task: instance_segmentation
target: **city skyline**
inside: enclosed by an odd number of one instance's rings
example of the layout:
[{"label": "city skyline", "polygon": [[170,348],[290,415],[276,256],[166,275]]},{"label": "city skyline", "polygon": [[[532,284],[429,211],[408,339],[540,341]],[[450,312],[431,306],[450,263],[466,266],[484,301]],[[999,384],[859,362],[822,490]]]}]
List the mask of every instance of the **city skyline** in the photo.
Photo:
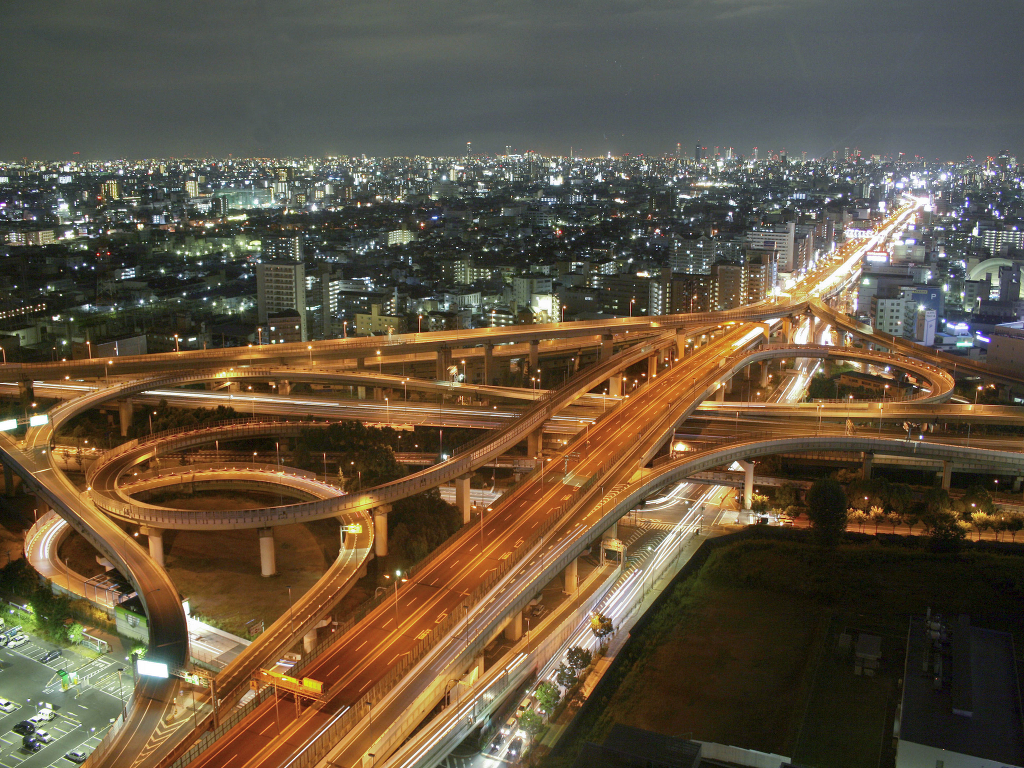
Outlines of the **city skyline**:
[{"label": "city skyline", "polygon": [[868,154],[905,154],[947,159],[981,158],[1004,149],[1020,155],[1022,66],[1012,44],[1022,29],[1018,3],[1002,2],[975,9],[937,3],[924,7],[797,1],[773,4],[743,0],[691,3],[641,3],[606,0],[555,7],[504,3],[311,5],[297,0],[262,7],[109,3],[87,15],[76,4],[56,3],[8,9],[0,37],[9,104],[0,124],[0,155],[5,161],[160,157],[377,155],[461,156],[468,140],[479,154],[502,154],[505,147],[549,155],[672,155],[678,142],[689,156],[696,141],[749,155],[753,146],[817,158],[853,146]]}]

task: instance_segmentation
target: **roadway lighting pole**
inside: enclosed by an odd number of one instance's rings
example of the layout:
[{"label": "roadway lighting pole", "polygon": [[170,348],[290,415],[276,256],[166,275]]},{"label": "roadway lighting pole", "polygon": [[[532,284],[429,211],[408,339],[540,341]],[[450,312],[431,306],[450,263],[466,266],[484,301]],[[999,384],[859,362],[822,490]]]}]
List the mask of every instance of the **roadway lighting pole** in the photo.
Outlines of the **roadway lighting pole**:
[{"label": "roadway lighting pole", "polygon": [[294,618],[293,614],[292,589],[291,585],[287,586],[289,601],[289,609],[290,625],[291,631],[294,631]]},{"label": "roadway lighting pole", "polygon": [[[88,352],[89,358],[91,361],[92,357],[91,342],[92,341],[88,340],[86,341]],[[6,364],[6,358],[4,355],[4,361]]]},{"label": "roadway lighting pole", "polygon": [[387,424],[390,428],[390,417],[389,402],[389,398],[385,397],[386,408]]},{"label": "roadway lighting pole", "polygon": [[309,362],[310,366],[312,366],[312,362],[311,353],[312,347],[311,345],[307,345],[307,349],[309,358]]},{"label": "roadway lighting pole", "polygon": [[278,467],[280,467],[280,460],[279,441],[275,441],[276,455],[276,462]]},{"label": "roadway lighting pole", "polygon": [[175,349],[176,353],[180,353],[179,342],[179,335],[175,333],[174,337],[175,341]]},{"label": "roadway lighting pole", "polygon": [[119,698],[121,703],[122,711],[122,716],[123,720],[126,720],[126,712],[125,705],[123,697],[122,680],[121,676],[124,668],[118,668],[117,671],[118,675],[119,689]]},{"label": "roadway lighting pole", "polygon": [[323,456],[323,467],[325,479],[325,484],[327,481],[327,475],[326,458],[326,454],[324,451]]}]

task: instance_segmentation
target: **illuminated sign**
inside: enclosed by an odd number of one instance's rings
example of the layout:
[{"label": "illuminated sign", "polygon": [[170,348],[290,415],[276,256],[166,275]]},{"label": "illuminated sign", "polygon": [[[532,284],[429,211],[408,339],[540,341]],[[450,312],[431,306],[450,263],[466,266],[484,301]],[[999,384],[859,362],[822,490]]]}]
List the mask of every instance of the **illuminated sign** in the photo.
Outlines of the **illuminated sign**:
[{"label": "illuminated sign", "polygon": [[17,426],[17,419],[8,419],[6,420],[0,421],[0,431],[9,431],[15,429]]},{"label": "illuminated sign", "polygon": [[168,678],[169,674],[167,665],[163,663],[153,662],[142,659],[137,660],[137,669],[139,674],[149,676],[163,678]]},{"label": "illuminated sign", "polygon": [[40,426],[44,425],[48,423],[48,416],[45,414],[38,414],[30,416],[29,421],[29,425],[32,427]]}]

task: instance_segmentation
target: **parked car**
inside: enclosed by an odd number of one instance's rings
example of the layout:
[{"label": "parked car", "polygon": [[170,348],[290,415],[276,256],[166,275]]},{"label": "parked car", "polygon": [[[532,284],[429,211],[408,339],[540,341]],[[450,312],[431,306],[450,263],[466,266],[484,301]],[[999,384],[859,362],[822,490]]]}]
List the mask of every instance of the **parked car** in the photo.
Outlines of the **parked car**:
[{"label": "parked car", "polygon": [[43,743],[35,738],[33,735],[26,735],[23,739],[23,747],[32,752],[36,752],[43,748]]},{"label": "parked car", "polygon": [[52,649],[44,654],[40,659],[40,662],[45,664],[63,655],[62,650],[58,649]]},{"label": "parked car", "polygon": [[84,763],[87,758],[86,754],[80,750],[71,750],[64,755],[65,758],[75,763],[79,764]]},{"label": "parked car", "polygon": [[33,716],[29,718],[29,721],[35,724],[52,721],[55,717],[55,713],[53,709],[47,706],[41,709]]},{"label": "parked car", "polygon": [[43,743],[48,743],[52,742],[54,737],[46,731],[42,729],[37,728],[34,735],[36,739],[37,739]]},{"label": "parked car", "polygon": [[14,703],[6,699],[0,698],[0,712],[6,713],[10,713],[14,711],[17,707]]},{"label": "parked car", "polygon": [[20,646],[26,643],[29,639],[28,635],[23,633],[16,635],[8,641],[8,647],[15,648]]},{"label": "parked car", "polygon": [[20,735],[32,735],[35,731],[35,724],[28,720],[24,720],[14,725],[12,730]]}]

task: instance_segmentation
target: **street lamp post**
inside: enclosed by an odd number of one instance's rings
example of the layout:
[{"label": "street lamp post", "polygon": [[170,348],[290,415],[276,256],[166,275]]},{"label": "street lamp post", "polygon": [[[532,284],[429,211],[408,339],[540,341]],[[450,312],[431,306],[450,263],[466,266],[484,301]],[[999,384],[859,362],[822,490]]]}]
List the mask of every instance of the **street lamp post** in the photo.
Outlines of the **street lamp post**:
[{"label": "street lamp post", "polygon": [[387,425],[390,427],[390,417],[389,402],[389,398],[386,397],[385,396]]},{"label": "street lamp post", "polygon": [[122,677],[123,668],[118,668],[117,671],[118,675],[119,689],[119,698],[121,703],[122,711],[122,718],[126,720],[126,711],[123,696],[122,682],[121,675]]},{"label": "street lamp post", "polygon": [[312,347],[311,345],[307,345],[307,349],[308,353],[309,361],[310,366],[312,366],[312,359],[311,355]]}]

